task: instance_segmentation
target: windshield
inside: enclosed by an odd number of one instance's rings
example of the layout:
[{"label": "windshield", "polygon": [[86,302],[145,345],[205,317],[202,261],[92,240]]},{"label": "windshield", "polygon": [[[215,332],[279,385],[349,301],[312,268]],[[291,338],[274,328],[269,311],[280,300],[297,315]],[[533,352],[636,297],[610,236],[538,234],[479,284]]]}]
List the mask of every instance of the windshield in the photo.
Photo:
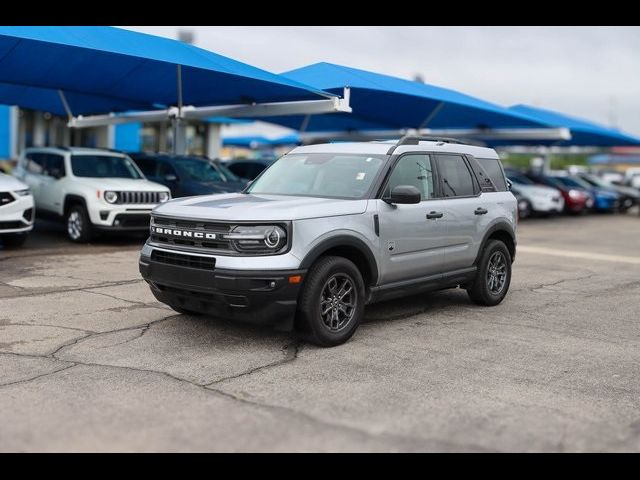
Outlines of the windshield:
[{"label": "windshield", "polygon": [[239,177],[236,175],[224,165],[218,162],[214,162],[213,165],[220,171],[221,171],[223,176],[226,177],[227,181],[230,181],[237,182],[241,181]]},{"label": "windshield", "polygon": [[508,176],[509,180],[515,183],[526,185],[532,185],[535,183],[523,175],[517,174],[509,174]]},{"label": "windshield", "polygon": [[593,176],[582,176],[581,179],[586,182],[593,186],[606,188],[610,186],[598,178]]},{"label": "windshield", "polygon": [[209,162],[205,160],[186,158],[188,159],[181,159],[174,163],[182,180],[187,180],[203,182],[224,182],[225,180],[215,167]]},{"label": "windshield", "polygon": [[71,155],[71,166],[73,174],[77,177],[104,178],[116,178],[139,179],[144,178],[131,159],[127,157],[108,155],[100,155],[91,154],[87,155]]},{"label": "windshield", "polygon": [[364,197],[370,188],[384,161],[385,156],[376,156],[328,153],[314,153],[312,154],[292,154],[284,156],[276,162],[251,184],[246,193],[259,194],[274,194],[356,199]]}]

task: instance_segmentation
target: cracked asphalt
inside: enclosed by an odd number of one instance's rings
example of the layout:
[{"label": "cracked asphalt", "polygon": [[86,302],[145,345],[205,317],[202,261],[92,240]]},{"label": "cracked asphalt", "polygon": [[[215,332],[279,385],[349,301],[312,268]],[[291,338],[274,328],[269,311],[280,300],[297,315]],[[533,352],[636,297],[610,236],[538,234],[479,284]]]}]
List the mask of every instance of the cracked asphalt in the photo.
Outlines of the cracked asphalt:
[{"label": "cracked asphalt", "polygon": [[297,341],[293,336],[260,328],[177,314],[155,300],[136,271],[140,240],[104,239],[86,246],[69,245],[58,228],[41,224],[23,250],[0,250],[0,451],[621,451],[640,451],[640,218],[636,215],[596,216],[536,219],[520,223],[518,251],[511,291],[500,307],[484,308],[472,305],[462,290],[451,290],[368,306],[365,322],[349,344],[324,350]]}]

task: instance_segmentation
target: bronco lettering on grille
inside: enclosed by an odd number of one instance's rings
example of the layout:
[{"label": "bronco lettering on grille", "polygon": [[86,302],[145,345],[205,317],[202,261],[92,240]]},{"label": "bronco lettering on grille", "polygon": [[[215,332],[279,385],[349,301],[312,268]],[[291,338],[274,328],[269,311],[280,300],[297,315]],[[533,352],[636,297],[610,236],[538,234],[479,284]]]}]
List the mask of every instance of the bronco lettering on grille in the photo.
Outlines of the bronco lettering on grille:
[{"label": "bronco lettering on grille", "polygon": [[213,240],[217,239],[217,234],[215,233],[198,232],[198,231],[181,230],[152,226],[151,228],[152,232],[161,235],[169,235],[178,237],[202,239]]}]

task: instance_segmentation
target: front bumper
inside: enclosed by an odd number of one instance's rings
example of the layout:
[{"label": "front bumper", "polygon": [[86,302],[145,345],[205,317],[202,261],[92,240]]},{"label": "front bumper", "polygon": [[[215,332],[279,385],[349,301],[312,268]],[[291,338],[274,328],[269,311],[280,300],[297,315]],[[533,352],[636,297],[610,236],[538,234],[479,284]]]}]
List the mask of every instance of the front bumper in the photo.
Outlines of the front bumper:
[{"label": "front bumper", "polygon": [[[149,284],[152,292],[157,300],[168,305],[217,317],[257,324],[271,325],[280,330],[292,330],[301,283],[289,283],[289,277],[301,275],[304,280],[305,270],[266,270],[260,271],[223,269],[215,268],[207,269],[202,267],[194,268],[189,266],[169,264],[152,258],[143,254],[140,258],[139,269],[142,276]],[[181,255],[176,250],[172,255]]]},{"label": "front bumper", "polygon": [[4,234],[13,233],[22,233],[27,232],[33,229],[34,217],[35,210],[33,196],[28,195],[26,196],[18,197],[13,201],[0,207],[0,233]]},{"label": "front bumper", "polygon": [[532,197],[530,201],[531,201],[532,208],[535,212],[544,213],[558,212],[562,212],[564,208],[564,200],[559,196],[557,197]]}]

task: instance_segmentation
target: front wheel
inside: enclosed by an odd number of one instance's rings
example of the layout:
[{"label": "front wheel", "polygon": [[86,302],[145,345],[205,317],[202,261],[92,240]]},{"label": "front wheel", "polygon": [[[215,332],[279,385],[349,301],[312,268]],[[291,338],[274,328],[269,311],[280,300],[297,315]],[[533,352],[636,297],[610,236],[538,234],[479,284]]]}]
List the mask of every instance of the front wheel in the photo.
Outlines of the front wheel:
[{"label": "front wheel", "polygon": [[480,305],[493,306],[498,304],[503,300],[507,293],[510,285],[511,277],[511,256],[509,251],[504,243],[498,240],[490,240],[486,246],[479,261],[476,277],[472,285],[466,290],[471,300]]},{"label": "front wheel", "polygon": [[317,261],[308,272],[300,299],[297,317],[297,325],[299,333],[307,340],[317,345],[325,347],[333,347],[347,342],[351,338],[364,316],[365,292],[364,282],[358,268],[349,260],[343,257],[327,256]]},{"label": "front wheel", "polygon": [[74,205],[69,209],[66,220],[68,238],[73,241],[79,243],[89,242],[92,237],[92,227],[90,219],[86,210],[83,205]]}]

